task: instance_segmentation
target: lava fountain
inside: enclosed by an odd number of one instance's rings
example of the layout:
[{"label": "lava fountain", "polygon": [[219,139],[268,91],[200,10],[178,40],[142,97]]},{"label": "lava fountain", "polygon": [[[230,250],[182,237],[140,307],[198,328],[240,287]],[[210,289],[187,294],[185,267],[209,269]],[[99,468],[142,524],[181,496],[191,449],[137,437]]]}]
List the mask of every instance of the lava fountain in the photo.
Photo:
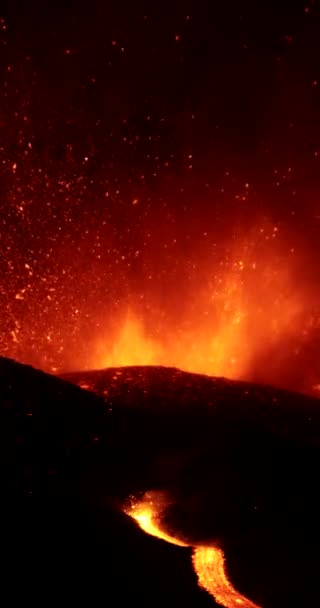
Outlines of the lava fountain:
[{"label": "lava fountain", "polygon": [[[189,268],[189,285],[186,289],[182,276],[177,277],[175,288],[167,292],[166,297],[151,292],[141,301],[130,297],[118,319],[116,330],[97,334],[86,368],[92,369],[130,365],[160,365],[176,367],[185,371],[228,377],[234,379],[256,379],[295,389],[291,380],[298,375],[294,373],[295,367],[305,367],[311,377],[307,379],[310,388],[319,384],[320,370],[313,370],[315,357],[302,361],[303,356],[297,356],[303,349],[303,342],[312,341],[316,332],[320,333],[320,320],[316,321],[315,314],[317,295],[310,292],[296,270],[292,252],[288,253],[283,244],[278,243],[278,228],[264,225],[235,246],[222,261],[211,266],[208,262],[196,263],[192,279]],[[264,357],[269,360],[265,366]]]},{"label": "lava fountain", "polygon": [[[226,608],[237,608],[241,606],[244,608],[258,608],[258,606],[248,599],[238,593],[233,587],[227,576],[225,565],[224,553],[220,548],[212,546],[194,546],[192,560],[193,567],[197,575],[199,586],[203,588],[222,606]],[[129,506],[124,509],[126,514],[132,517],[146,533],[172,544],[182,547],[189,547],[190,545],[183,541],[170,535],[161,529],[161,516],[166,506],[162,493],[153,492],[151,493],[146,493],[140,501],[133,501]]]},{"label": "lava fountain", "polygon": [[188,251],[163,249],[166,244],[164,229],[158,228],[155,249],[140,255],[125,271],[111,261],[109,272],[105,275],[103,269],[85,272],[80,265],[73,268],[72,283],[67,276],[59,282],[59,287],[46,287],[48,282],[41,281],[41,289],[34,291],[38,302],[44,300],[45,304],[41,312],[35,299],[33,315],[29,291],[16,293],[10,304],[10,321],[2,319],[3,329],[0,339],[0,353],[51,372],[76,371],[128,365],[162,365],[210,375],[265,382],[295,390],[310,390],[320,386],[320,332],[319,285],[316,280],[311,281],[303,257],[303,247],[295,249],[295,237],[264,219],[250,229],[220,238],[212,229],[212,240],[207,235],[205,244],[192,242]]}]

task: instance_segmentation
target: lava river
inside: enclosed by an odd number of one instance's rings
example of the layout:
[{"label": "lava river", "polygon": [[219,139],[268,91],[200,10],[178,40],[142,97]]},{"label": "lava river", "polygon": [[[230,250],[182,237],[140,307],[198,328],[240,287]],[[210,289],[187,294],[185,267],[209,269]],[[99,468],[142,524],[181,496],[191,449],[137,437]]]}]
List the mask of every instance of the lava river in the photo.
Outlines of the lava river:
[{"label": "lava river", "polygon": [[[257,605],[237,592],[232,585],[226,574],[224,553],[220,548],[212,546],[199,546],[193,546],[192,564],[198,578],[198,584],[214,597],[217,603],[226,608],[237,608],[241,606],[244,608],[259,608]],[[170,543],[183,547],[191,546],[183,541],[175,538],[159,528],[159,523],[161,515],[166,505],[161,494],[153,492],[145,494],[141,500],[131,502],[130,506],[124,508],[125,512],[133,518],[139,525],[142,530],[151,535]]]}]

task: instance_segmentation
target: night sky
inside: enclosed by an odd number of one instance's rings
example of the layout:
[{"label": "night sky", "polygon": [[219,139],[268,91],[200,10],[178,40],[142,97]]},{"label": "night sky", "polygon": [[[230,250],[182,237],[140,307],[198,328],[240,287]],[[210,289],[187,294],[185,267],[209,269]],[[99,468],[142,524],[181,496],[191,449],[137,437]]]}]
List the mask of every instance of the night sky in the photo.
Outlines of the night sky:
[{"label": "night sky", "polygon": [[[113,2],[19,2],[12,0],[0,3],[0,353],[51,370],[89,366],[97,335],[113,336],[128,307],[141,318],[148,334],[179,331],[181,318],[197,325],[201,316],[209,317],[204,293],[217,294],[231,274],[256,293],[253,301],[264,300],[272,309],[275,293],[284,288],[284,298],[299,299],[304,321],[298,327],[318,328],[320,269],[320,9],[319,0],[254,2]],[[258,278],[243,277],[248,264]],[[265,273],[271,279],[267,299]]]}]

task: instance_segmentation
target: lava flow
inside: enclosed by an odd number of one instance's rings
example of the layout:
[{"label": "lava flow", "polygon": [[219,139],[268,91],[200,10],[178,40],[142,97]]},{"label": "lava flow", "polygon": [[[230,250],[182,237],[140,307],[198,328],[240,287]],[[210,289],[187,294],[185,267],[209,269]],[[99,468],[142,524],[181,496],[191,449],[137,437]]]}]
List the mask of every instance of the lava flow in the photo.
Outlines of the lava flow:
[{"label": "lava flow", "polygon": [[[226,574],[224,553],[220,548],[211,546],[195,546],[193,550],[192,563],[198,578],[198,585],[203,588],[222,606],[226,608],[236,608],[240,606],[244,608],[259,608],[256,604],[238,593],[233,587]],[[172,544],[183,547],[189,547],[189,544],[168,534],[161,529],[158,523],[162,512],[165,507],[165,503],[161,494],[153,492],[145,494],[141,501],[134,502],[129,507],[125,508],[125,512],[137,522],[142,530],[151,535]]]}]

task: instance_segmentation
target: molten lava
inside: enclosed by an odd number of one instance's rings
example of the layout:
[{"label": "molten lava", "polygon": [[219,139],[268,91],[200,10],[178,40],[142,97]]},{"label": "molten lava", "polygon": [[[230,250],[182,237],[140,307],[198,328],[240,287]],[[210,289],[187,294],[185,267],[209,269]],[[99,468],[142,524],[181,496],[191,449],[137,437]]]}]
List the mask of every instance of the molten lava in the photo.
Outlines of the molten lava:
[{"label": "molten lava", "polygon": [[[222,606],[226,608],[236,608],[240,606],[244,608],[258,608],[258,606],[237,592],[228,579],[225,570],[225,563],[223,551],[219,548],[215,547],[201,546],[194,547],[192,560],[193,566],[198,578],[199,585],[207,591]],[[162,512],[165,507],[165,503],[161,494],[153,492],[145,495],[141,501],[135,502],[125,509],[125,512],[137,521],[142,530],[151,535],[170,543],[183,547],[189,547],[187,543],[172,536],[163,531],[158,523]]]},{"label": "molten lava", "polygon": [[233,587],[231,583],[228,579],[225,570],[225,562],[223,552],[217,548],[207,547],[195,547],[192,560],[194,569],[197,574],[199,585],[215,598],[216,602],[227,608],[236,608],[240,606],[244,608],[258,608],[258,606],[237,592]]}]

